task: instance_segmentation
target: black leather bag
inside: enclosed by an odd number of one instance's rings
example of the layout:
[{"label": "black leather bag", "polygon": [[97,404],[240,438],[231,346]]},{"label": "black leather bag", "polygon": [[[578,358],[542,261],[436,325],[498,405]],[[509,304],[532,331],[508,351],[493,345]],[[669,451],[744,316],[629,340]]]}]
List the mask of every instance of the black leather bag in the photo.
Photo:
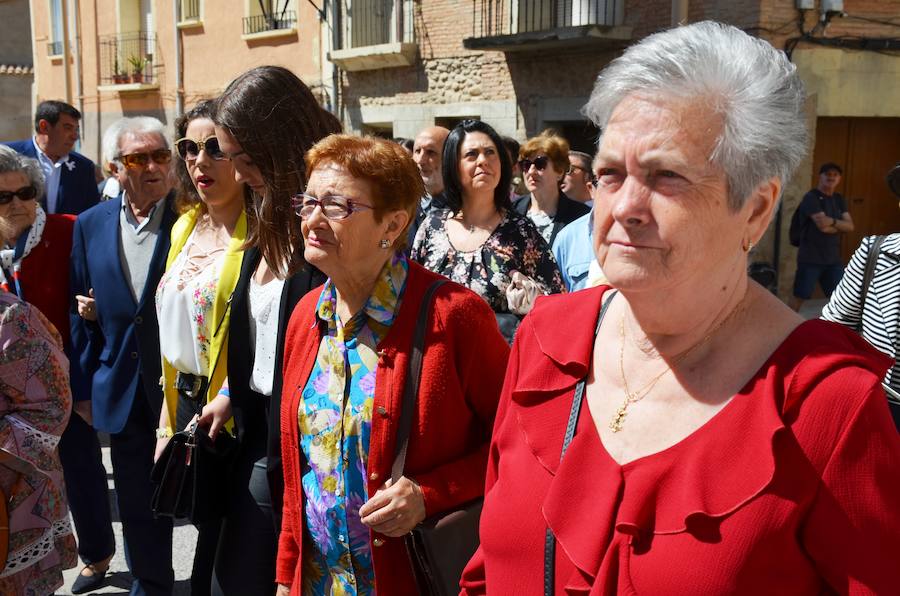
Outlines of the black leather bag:
[{"label": "black leather bag", "polygon": [[[465,565],[477,549],[479,542],[478,530],[483,499],[479,498],[455,508],[435,515],[420,523],[404,540],[420,594],[428,596],[457,596],[459,592],[459,581]],[[424,346],[425,327],[430,313],[433,294],[446,280],[438,280],[431,285],[424,296],[415,331],[398,426],[396,454],[392,469],[392,479],[396,483],[403,474],[410,432],[418,395]]]},{"label": "black leather bag", "polygon": [[152,469],[151,481],[155,486],[151,501],[151,507],[154,515],[189,520],[196,525],[224,517],[227,501],[227,483],[237,446],[237,440],[225,431],[220,431],[214,443],[204,430],[194,423],[189,430],[175,433]]}]

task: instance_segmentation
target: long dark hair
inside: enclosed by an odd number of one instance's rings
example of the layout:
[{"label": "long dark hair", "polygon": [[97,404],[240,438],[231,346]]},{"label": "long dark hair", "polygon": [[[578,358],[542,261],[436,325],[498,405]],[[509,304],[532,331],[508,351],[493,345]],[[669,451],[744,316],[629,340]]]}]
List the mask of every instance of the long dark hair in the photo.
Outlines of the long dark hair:
[{"label": "long dark hair", "polygon": [[300,221],[291,210],[291,197],[304,189],[307,177],[304,159],[305,152],[319,140],[342,129],[338,119],[319,105],[309,88],[289,70],[276,66],[261,66],[249,70],[232,81],[216,102],[214,120],[217,125],[226,129],[235,137],[244,152],[259,169],[266,187],[265,196],[255,196],[257,207],[257,224],[248,230],[247,246],[258,246],[269,267],[281,275],[292,275],[303,265]]},{"label": "long dark hair", "polygon": [[501,165],[501,173],[500,180],[494,191],[494,200],[495,206],[498,211],[511,209],[511,203],[509,195],[512,175],[512,168],[509,156],[502,138],[490,125],[478,120],[467,119],[459,123],[449,134],[444,145],[442,161],[444,188],[444,194],[448,205],[453,213],[459,212],[463,207],[462,187],[459,175],[459,154],[461,146],[467,134],[478,132],[486,134],[495,145]]}]

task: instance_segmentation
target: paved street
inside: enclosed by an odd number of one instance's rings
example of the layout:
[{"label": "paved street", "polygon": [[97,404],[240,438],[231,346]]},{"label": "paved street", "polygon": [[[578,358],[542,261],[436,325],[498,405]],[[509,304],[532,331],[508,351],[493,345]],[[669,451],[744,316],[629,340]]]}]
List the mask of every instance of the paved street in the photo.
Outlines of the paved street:
[{"label": "paved street", "polygon": [[[116,540],[116,552],[112,560],[107,586],[91,594],[109,594],[128,595],[132,580],[126,564],[122,535],[122,526],[116,513],[112,473],[108,443],[101,434],[104,464],[108,473],[108,482],[113,514],[113,523]],[[188,580],[190,576],[197,533],[192,525],[183,523],[174,529],[173,561],[176,581],[174,596],[188,596],[190,592]],[[65,585],[55,593],[62,595],[71,595],[70,588],[81,568],[81,561],[78,567],[65,571]]]}]

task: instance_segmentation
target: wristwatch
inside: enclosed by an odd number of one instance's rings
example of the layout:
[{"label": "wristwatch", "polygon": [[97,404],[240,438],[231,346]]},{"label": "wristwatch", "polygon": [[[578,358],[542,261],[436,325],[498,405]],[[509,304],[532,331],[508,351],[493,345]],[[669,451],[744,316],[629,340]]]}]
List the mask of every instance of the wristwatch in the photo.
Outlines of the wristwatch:
[{"label": "wristwatch", "polygon": [[155,429],[157,439],[169,438],[174,435],[173,431],[171,427],[163,427]]}]

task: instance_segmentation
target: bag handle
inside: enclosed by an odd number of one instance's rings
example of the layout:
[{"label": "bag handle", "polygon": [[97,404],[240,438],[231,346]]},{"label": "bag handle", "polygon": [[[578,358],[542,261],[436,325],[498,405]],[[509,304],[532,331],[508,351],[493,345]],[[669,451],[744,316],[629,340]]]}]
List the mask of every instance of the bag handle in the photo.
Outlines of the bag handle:
[{"label": "bag handle", "polygon": [[398,427],[394,461],[391,473],[392,482],[396,483],[403,474],[413,416],[416,404],[421,376],[421,369],[425,343],[426,324],[431,310],[433,296],[439,287],[449,280],[441,279],[433,282],[428,288],[423,298],[415,329],[404,389]]},{"label": "bag handle", "polygon": [[862,330],[863,312],[864,312],[868,294],[869,287],[873,278],[881,246],[886,239],[885,235],[876,236],[867,256],[863,279],[861,287],[861,295],[860,317],[855,329],[859,334]]},{"label": "bag handle", "polygon": [[[555,563],[556,541],[552,530],[548,527],[545,534],[544,565],[544,596],[553,596],[555,589]],[[586,374],[576,385],[572,404],[560,457],[561,462],[574,436],[583,400],[587,376]],[[601,324],[609,305],[617,293],[614,289],[609,298],[605,300],[600,310],[594,333],[594,338],[598,334]]]}]

